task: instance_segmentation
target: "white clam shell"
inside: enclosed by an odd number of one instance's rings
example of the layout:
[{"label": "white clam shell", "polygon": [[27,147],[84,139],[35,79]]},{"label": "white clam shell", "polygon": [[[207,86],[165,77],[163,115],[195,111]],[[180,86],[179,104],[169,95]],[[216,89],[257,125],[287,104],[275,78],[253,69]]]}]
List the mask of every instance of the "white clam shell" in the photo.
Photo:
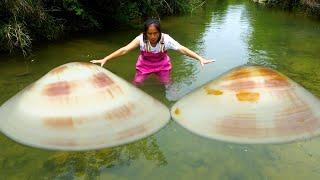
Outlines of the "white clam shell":
[{"label": "white clam shell", "polygon": [[216,80],[210,82],[179,100],[171,109],[172,118],[181,125],[187,129],[197,134],[208,138],[237,143],[274,143],[287,142],[299,139],[309,138],[320,134],[320,100],[302,87],[285,76],[271,69],[258,66],[240,66],[222,75]]},{"label": "white clam shell", "polygon": [[164,126],[170,119],[170,114],[168,108],[155,99],[115,75],[109,71],[96,65],[89,63],[74,62],[62,65],[54,69],[38,80],[21,91],[3,104],[0,108],[0,130],[9,137],[21,143],[32,146],[41,148],[65,150],[84,150],[110,147],[126,143],[143,138],[155,132]]}]

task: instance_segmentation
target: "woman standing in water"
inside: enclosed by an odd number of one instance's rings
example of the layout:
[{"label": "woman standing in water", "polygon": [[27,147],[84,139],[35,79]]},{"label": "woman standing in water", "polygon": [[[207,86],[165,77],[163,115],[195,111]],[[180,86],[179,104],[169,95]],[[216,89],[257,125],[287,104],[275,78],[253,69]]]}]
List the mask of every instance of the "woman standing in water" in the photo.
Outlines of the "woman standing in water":
[{"label": "woman standing in water", "polygon": [[170,58],[167,53],[167,49],[172,49],[190,57],[198,60],[202,66],[208,63],[214,62],[214,60],[209,60],[202,57],[197,54],[189,49],[181,45],[171,37],[167,34],[161,32],[160,21],[154,18],[149,18],[144,25],[144,32],[131,41],[129,44],[117,50],[104,58],[100,60],[92,60],[89,62],[96,63],[100,63],[102,67],[106,62],[114,58],[121,56],[138,47],[140,47],[140,54],[137,61],[136,66],[136,72],[134,80],[134,84],[138,85],[142,83],[150,74],[154,73],[159,79],[161,83],[166,84],[170,83],[170,75],[171,65]]}]

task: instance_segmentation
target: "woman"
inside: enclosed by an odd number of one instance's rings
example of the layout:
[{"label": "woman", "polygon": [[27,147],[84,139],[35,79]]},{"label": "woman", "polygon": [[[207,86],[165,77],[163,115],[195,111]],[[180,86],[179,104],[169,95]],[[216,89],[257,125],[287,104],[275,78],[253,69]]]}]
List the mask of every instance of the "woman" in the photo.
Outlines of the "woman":
[{"label": "woman", "polygon": [[140,54],[137,61],[136,66],[136,74],[134,80],[134,84],[138,85],[142,83],[150,74],[154,73],[159,79],[161,83],[168,84],[170,81],[170,75],[171,65],[170,58],[167,53],[167,49],[172,49],[177,51],[192,58],[199,60],[200,64],[203,66],[208,63],[214,62],[214,60],[208,60],[200,56],[194,52],[187,48],[181,45],[167,34],[161,32],[161,29],[159,20],[153,18],[149,18],[144,25],[144,32],[138,36],[127,45],[117,50],[104,58],[100,60],[92,60],[89,62],[96,63],[100,63],[102,67],[106,62],[114,58],[121,56],[138,47],[140,47]]}]

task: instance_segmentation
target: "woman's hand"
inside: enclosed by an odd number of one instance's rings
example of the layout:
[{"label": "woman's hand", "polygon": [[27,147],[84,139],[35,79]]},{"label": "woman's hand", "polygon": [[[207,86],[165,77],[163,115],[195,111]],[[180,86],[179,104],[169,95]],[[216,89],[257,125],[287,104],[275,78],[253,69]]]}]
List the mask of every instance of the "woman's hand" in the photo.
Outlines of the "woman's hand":
[{"label": "woman's hand", "polygon": [[136,38],[133,40],[127,45],[115,51],[109,55],[102,59],[98,60],[92,60],[89,62],[94,63],[100,63],[102,68],[104,64],[108,61],[117,57],[121,56],[134,49],[138,47],[139,47],[140,42],[138,38]]},{"label": "woman's hand", "polygon": [[204,65],[212,62],[214,62],[216,61],[212,59],[208,59],[200,58],[199,60],[202,67],[204,67]]},{"label": "woman's hand", "polygon": [[106,62],[106,59],[102,59],[100,60],[92,60],[89,62],[94,63],[100,63],[102,68],[103,66]]},{"label": "woman's hand", "polygon": [[203,65],[213,62],[215,62],[215,60],[211,59],[206,59],[200,56],[196,53],[189,49],[181,45],[181,46],[177,51],[183,54],[195,59],[195,60],[199,60],[200,63],[203,68],[205,66]]}]

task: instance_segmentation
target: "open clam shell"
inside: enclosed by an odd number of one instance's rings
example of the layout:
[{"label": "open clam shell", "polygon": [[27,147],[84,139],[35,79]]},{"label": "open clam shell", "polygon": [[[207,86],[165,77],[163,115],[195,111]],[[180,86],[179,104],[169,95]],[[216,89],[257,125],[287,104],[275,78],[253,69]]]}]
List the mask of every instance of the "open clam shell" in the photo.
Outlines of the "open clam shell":
[{"label": "open clam shell", "polygon": [[126,143],[143,138],[155,132],[165,125],[170,119],[170,114],[168,108],[155,99],[115,75],[109,71],[96,65],[89,63],[74,62],[62,65],[54,69],[38,80],[21,91],[3,104],[0,108],[0,130],[9,137],[21,143],[28,145],[42,148],[66,150],[84,150],[110,147]]},{"label": "open clam shell", "polygon": [[187,129],[199,135],[210,138],[224,141],[240,143],[274,143],[287,142],[299,139],[315,136],[320,133],[320,102],[317,98],[302,87],[285,76],[274,70],[265,67],[255,66],[240,66],[222,75],[217,79],[210,82],[179,100],[171,109],[171,114],[174,120]]}]

